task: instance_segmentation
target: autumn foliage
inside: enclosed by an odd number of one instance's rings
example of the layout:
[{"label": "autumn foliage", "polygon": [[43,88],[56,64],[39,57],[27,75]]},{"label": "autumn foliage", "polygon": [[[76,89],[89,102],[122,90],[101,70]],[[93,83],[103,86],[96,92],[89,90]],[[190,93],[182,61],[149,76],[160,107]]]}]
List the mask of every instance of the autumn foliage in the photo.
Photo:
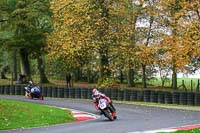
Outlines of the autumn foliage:
[{"label": "autumn foliage", "polygon": [[199,62],[192,62],[199,59],[200,49],[200,2],[197,0],[169,0],[165,1],[149,0],[139,0],[135,1],[131,0],[117,0],[113,1],[109,0],[51,0],[51,9],[53,10],[54,30],[52,34],[48,38],[48,49],[50,52],[49,56],[53,59],[63,56],[67,64],[73,67],[80,67],[88,70],[102,72],[103,75],[111,76],[121,71],[126,72],[128,68],[133,68],[137,71],[140,71],[141,64],[147,66],[151,66],[153,65],[165,68],[167,65],[177,72],[186,71],[193,66],[196,70]]}]

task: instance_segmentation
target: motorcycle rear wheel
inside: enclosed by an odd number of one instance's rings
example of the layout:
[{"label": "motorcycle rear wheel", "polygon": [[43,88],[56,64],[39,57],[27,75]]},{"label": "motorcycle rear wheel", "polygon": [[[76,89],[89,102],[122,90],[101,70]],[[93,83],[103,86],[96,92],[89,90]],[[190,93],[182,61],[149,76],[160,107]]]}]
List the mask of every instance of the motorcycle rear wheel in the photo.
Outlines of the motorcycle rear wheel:
[{"label": "motorcycle rear wheel", "polygon": [[41,100],[44,100],[44,97],[42,95],[38,98]]}]

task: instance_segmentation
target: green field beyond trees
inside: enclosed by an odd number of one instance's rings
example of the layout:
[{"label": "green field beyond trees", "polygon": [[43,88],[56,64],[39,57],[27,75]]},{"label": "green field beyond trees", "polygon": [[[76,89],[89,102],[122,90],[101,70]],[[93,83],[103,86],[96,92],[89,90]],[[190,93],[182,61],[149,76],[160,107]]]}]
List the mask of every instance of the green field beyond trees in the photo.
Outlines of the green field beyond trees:
[{"label": "green field beyond trees", "polygon": [[8,100],[2,100],[1,98],[0,103],[0,130],[4,130],[20,128],[25,128],[34,127],[51,125],[55,124],[71,122],[71,121],[75,120],[74,116],[73,118],[70,111],[69,110],[65,110],[53,107],[52,107],[30,103],[16,101]]}]

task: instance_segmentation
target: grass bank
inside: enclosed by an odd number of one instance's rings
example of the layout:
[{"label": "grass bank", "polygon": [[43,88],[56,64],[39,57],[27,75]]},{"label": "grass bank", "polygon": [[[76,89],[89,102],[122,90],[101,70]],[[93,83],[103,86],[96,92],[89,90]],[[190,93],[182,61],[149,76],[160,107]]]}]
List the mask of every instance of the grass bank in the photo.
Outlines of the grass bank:
[{"label": "grass bank", "polygon": [[[175,133],[200,133],[200,128],[195,128],[197,129],[187,130],[183,130],[172,132]],[[159,132],[162,133],[167,133],[165,132]],[[168,131],[168,133],[169,133],[169,132]]]},{"label": "grass bank", "polygon": [[43,126],[53,125],[55,124],[71,122],[71,121],[75,120],[75,118],[71,116],[71,111],[67,110],[60,109],[58,108],[41,105],[36,104],[32,103],[23,102],[10,100],[0,100],[0,130],[4,130],[20,128],[25,128]]}]

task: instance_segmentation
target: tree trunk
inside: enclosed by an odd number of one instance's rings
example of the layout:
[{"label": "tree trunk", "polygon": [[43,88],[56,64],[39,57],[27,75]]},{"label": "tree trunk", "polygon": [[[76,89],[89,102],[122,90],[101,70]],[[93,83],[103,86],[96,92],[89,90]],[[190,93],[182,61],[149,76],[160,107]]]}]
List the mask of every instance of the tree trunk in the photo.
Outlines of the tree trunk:
[{"label": "tree trunk", "polygon": [[173,89],[177,89],[177,73],[175,67],[173,65],[173,69],[172,80],[172,87]]},{"label": "tree trunk", "polygon": [[99,72],[98,83],[101,83],[99,84],[103,83],[103,76],[104,78],[103,70],[104,72],[102,64],[100,64],[100,71]]},{"label": "tree trunk", "polygon": [[122,76],[124,76],[122,70],[120,70],[120,82],[122,85],[124,77]]},{"label": "tree trunk", "polygon": [[74,80],[77,81],[81,80],[81,70],[78,66],[75,70],[74,76]]},{"label": "tree trunk", "polygon": [[98,33],[99,41],[102,43],[100,49],[99,47],[100,61],[100,69],[99,73],[98,82],[99,83],[101,84],[105,78],[109,77],[111,74],[112,73],[108,70],[109,66],[108,53],[109,46],[108,46],[110,42],[108,42],[107,37],[107,33],[106,35],[108,28],[109,30],[109,21],[108,23],[109,17],[109,9],[108,5],[107,5],[105,0],[98,0],[99,11],[100,9],[101,11],[101,16],[100,16],[105,23],[102,26],[101,24],[101,28],[102,29],[98,30]]},{"label": "tree trunk", "polygon": [[38,68],[40,77],[40,83],[49,83],[49,81],[46,76],[45,73],[45,67],[42,57],[41,53],[39,51],[37,59],[38,64]]},{"label": "tree trunk", "polygon": [[17,79],[17,54],[16,56],[17,53],[15,49],[13,52],[13,80],[16,81]]},{"label": "tree trunk", "polygon": [[25,48],[21,48],[23,49],[20,49],[21,65],[22,69],[21,67],[22,73],[20,73],[27,76],[27,80],[31,80],[30,66],[28,57],[28,53],[26,49]]},{"label": "tree trunk", "polygon": [[102,83],[104,79],[110,76],[111,74],[111,72],[106,68],[109,68],[109,63],[108,58],[105,54],[101,54],[100,63],[100,70],[99,79],[99,83]]},{"label": "tree trunk", "polygon": [[[133,0],[128,0],[128,2],[130,6],[130,12],[129,16],[130,14],[129,32],[130,30],[129,35],[129,46],[130,50],[134,49],[136,44],[136,40],[135,36],[136,32],[136,25],[137,19],[140,13],[141,8],[140,10],[140,8],[136,9],[134,9],[135,4],[134,4]],[[127,75],[128,86],[133,87],[135,86],[134,79],[135,79],[134,74],[134,69],[130,68],[133,66],[134,62],[131,61],[129,63],[130,66],[132,66],[128,68],[128,75],[127,73],[128,77]],[[138,4],[138,7],[142,7],[141,3],[139,6]],[[133,57],[129,57],[128,57],[129,59]]]},{"label": "tree trunk", "polygon": [[161,87],[164,88],[165,80],[164,78],[161,78]]},{"label": "tree trunk", "polygon": [[[152,25],[154,21],[154,17],[151,16],[150,19],[149,24],[150,22],[150,24],[147,37],[147,41],[145,45],[146,47],[150,44],[149,43],[151,37]],[[143,80],[142,83],[143,81],[143,88],[147,88],[147,80],[146,69],[146,65],[144,64],[142,64]]]},{"label": "tree trunk", "polygon": [[143,88],[147,88],[146,78],[147,80],[146,75],[146,65],[142,64],[142,73],[143,75],[142,80],[143,84]]},{"label": "tree trunk", "polygon": [[91,70],[89,68],[87,71],[87,81],[88,83],[92,83],[93,82],[91,76]]},{"label": "tree trunk", "polygon": [[7,79],[6,75],[5,77],[5,72],[3,71],[1,71],[1,79]]},{"label": "tree trunk", "polygon": [[127,78],[129,79],[127,79],[128,83],[129,88],[130,87],[134,87],[135,86],[134,79],[134,69],[129,68],[128,70],[128,74]]}]

